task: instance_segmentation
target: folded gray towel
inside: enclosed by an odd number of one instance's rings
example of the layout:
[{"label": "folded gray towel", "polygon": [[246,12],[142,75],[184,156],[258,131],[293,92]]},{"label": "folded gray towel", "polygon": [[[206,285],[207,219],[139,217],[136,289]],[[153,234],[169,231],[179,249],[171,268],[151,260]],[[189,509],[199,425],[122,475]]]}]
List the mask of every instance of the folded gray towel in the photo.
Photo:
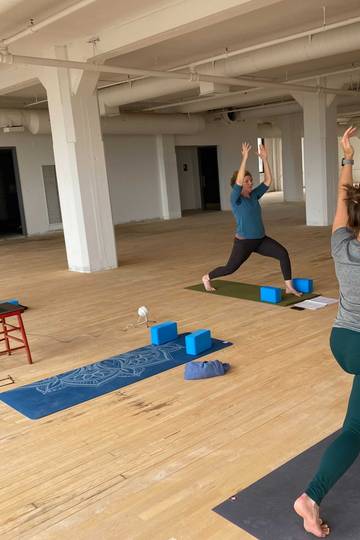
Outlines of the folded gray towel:
[{"label": "folded gray towel", "polygon": [[184,378],[186,380],[193,380],[207,378],[224,375],[230,368],[230,364],[222,362],[218,360],[211,361],[205,361],[201,362],[191,361],[185,365]]}]

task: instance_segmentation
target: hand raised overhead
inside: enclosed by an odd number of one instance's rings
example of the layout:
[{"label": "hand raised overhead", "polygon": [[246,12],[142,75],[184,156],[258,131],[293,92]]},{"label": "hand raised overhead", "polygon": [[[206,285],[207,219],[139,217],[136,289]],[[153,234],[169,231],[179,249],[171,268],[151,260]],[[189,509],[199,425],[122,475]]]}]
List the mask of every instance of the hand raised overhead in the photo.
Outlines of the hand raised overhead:
[{"label": "hand raised overhead", "polygon": [[260,144],[258,148],[258,149],[259,150],[254,152],[263,160],[265,160],[268,158],[268,154],[267,149],[263,144]]},{"label": "hand raised overhead", "polygon": [[345,132],[341,140],[341,143],[345,158],[350,159],[352,159],[354,154],[354,149],[351,144],[350,142],[350,138],[354,135],[357,129],[358,128],[350,126]]},{"label": "hand raised overhead", "polygon": [[251,148],[252,148],[250,144],[246,142],[243,142],[241,148],[241,152],[244,159],[247,159],[249,155]]}]

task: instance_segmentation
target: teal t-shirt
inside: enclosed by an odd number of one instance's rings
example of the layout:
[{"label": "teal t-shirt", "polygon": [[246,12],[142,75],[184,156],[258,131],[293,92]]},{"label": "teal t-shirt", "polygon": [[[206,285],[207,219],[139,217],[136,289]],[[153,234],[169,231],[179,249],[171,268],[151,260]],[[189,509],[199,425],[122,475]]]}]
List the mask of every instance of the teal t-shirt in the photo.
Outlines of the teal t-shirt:
[{"label": "teal t-shirt", "polygon": [[265,237],[265,229],[263,224],[261,208],[259,200],[266,192],[269,188],[264,183],[260,183],[257,187],[253,189],[249,197],[241,196],[242,186],[235,184],[232,189],[231,198],[231,206],[236,222],[236,232],[238,235],[247,239],[257,239]]}]

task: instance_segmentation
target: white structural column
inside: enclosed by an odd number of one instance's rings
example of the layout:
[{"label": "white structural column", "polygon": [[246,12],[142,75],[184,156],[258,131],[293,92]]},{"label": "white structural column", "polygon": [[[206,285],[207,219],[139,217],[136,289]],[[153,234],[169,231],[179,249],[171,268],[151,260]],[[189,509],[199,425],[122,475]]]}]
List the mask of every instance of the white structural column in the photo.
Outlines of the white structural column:
[{"label": "white structural column", "polygon": [[51,127],[61,210],[69,270],[80,272],[93,272],[117,267],[117,258],[108,184],[96,90],[97,74],[85,73],[72,77],[67,69],[47,68],[42,74],[41,79],[47,91]]},{"label": "white structural column", "polygon": [[279,118],[279,124],[281,131],[282,139],[282,143],[281,147],[282,157],[283,187],[284,201],[291,202],[303,201],[303,181],[302,158],[302,144],[301,140],[302,134],[302,118],[300,114],[291,114]]},{"label": "white structural column", "polygon": [[181,208],[179,186],[175,147],[175,137],[171,135],[158,135],[156,138],[159,179],[161,203],[162,215],[163,219],[175,219],[181,217]]},{"label": "white structural column", "polygon": [[336,101],[332,95],[316,94],[309,94],[295,97],[303,106],[304,126],[304,170],[306,193],[306,225],[323,226],[331,224],[335,213],[338,173],[338,151],[336,113]]}]

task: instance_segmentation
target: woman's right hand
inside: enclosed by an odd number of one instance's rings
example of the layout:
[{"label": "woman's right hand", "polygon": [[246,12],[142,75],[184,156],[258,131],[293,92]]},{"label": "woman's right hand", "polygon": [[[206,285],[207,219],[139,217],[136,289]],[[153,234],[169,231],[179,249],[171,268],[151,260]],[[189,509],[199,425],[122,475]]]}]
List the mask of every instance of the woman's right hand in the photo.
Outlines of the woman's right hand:
[{"label": "woman's right hand", "polygon": [[357,129],[358,128],[350,126],[345,132],[341,140],[341,143],[345,158],[348,159],[352,159],[354,154],[354,149],[351,144],[350,142],[350,138],[354,135]]},{"label": "woman's right hand", "polygon": [[244,159],[247,160],[251,149],[251,145],[249,143],[245,142],[242,144],[241,152]]}]

